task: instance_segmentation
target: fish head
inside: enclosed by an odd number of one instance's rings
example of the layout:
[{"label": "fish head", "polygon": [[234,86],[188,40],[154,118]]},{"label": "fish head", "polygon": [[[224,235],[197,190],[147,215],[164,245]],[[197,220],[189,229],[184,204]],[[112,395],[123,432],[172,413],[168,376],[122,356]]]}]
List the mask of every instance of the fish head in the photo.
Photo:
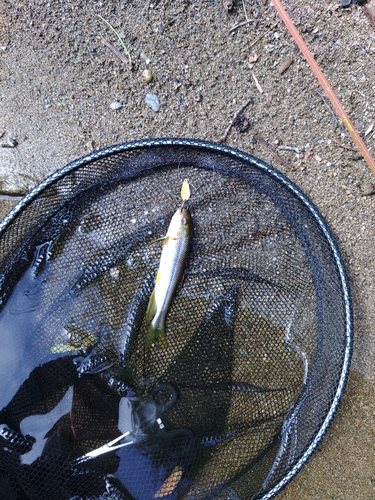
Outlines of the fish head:
[{"label": "fish head", "polygon": [[185,208],[181,208],[180,210],[179,208],[180,216],[180,221],[181,225],[187,226],[190,224],[191,220],[191,218],[189,210]]},{"label": "fish head", "polygon": [[191,218],[189,210],[185,208],[178,208],[173,216],[170,224],[168,233],[176,235],[181,232],[185,232],[186,229],[190,227]]},{"label": "fish head", "polygon": [[169,240],[169,238],[174,239],[178,239],[185,236],[189,237],[191,230],[191,219],[189,210],[184,208],[178,208],[171,220],[166,237],[164,240],[165,245]]}]

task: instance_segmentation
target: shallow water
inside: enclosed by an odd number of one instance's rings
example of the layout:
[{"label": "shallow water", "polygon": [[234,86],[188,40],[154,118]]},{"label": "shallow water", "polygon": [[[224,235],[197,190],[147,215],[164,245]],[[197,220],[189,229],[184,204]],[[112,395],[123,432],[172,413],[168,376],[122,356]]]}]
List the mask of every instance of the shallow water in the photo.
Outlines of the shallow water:
[{"label": "shallow water", "polygon": [[28,378],[32,370],[41,362],[53,358],[50,354],[50,346],[41,345],[37,358],[33,348],[35,341],[35,328],[38,322],[38,313],[44,305],[42,299],[42,293],[44,274],[36,272],[40,248],[35,250],[34,260],[16,285],[6,305],[0,313],[0,325],[2,349],[0,349],[0,377],[2,388],[0,395],[0,408],[7,405],[23,382]]}]

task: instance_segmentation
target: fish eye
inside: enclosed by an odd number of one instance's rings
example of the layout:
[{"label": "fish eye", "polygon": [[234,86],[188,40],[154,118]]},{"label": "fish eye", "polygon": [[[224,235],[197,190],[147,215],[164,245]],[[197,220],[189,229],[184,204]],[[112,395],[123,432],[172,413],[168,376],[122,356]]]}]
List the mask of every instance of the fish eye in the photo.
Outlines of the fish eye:
[{"label": "fish eye", "polygon": [[186,225],[187,224],[187,220],[186,217],[182,217],[181,221],[183,225]]}]

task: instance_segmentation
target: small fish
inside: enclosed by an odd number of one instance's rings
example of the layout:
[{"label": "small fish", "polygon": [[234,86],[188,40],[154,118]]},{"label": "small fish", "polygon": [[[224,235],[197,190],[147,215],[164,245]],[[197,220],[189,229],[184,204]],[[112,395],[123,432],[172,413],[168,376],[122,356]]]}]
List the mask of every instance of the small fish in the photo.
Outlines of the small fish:
[{"label": "small fish", "polygon": [[191,219],[189,210],[185,208],[179,208],[173,216],[169,226],[167,234],[163,241],[163,248],[155,283],[155,287],[150,298],[146,315],[146,320],[149,324],[148,333],[146,337],[146,347],[150,346],[154,341],[158,341],[165,350],[168,346],[165,331],[165,320],[174,295],[178,286],[181,281],[189,250],[191,237]]}]

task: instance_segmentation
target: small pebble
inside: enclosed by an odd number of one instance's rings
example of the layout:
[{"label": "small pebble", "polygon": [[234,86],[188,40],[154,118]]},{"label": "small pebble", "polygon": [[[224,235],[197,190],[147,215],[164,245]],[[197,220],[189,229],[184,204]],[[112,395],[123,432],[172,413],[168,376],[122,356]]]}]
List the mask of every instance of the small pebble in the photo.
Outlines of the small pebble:
[{"label": "small pebble", "polygon": [[152,81],[153,77],[152,73],[148,70],[146,70],[148,69],[144,70],[142,75],[143,77],[143,79],[146,83],[150,83]]},{"label": "small pebble", "polygon": [[6,148],[15,148],[18,144],[18,143],[16,139],[8,138],[9,139],[5,142],[1,142],[0,145],[1,147]]},{"label": "small pebble", "polygon": [[375,184],[370,182],[366,183],[363,183],[361,186],[361,194],[364,196],[369,196],[375,194]]},{"label": "small pebble", "polygon": [[259,55],[257,54],[251,54],[248,58],[248,62],[251,63],[255,63],[259,59]]},{"label": "small pebble", "polygon": [[195,95],[195,99],[197,102],[201,102],[203,100],[203,96],[201,92],[200,94],[199,92]]},{"label": "small pebble", "polygon": [[160,109],[160,102],[158,98],[155,94],[147,94],[145,98],[146,105],[151,108],[154,112],[158,112]]},{"label": "small pebble", "polygon": [[141,57],[145,62],[147,64],[149,64],[151,62],[147,55],[144,53],[142,51],[140,55]]},{"label": "small pebble", "polygon": [[84,144],[84,149],[86,150],[93,151],[95,148],[95,141],[92,139],[91,139]]},{"label": "small pebble", "polygon": [[110,103],[110,108],[113,110],[118,110],[122,108],[123,107],[123,103],[118,101],[117,101]]}]

